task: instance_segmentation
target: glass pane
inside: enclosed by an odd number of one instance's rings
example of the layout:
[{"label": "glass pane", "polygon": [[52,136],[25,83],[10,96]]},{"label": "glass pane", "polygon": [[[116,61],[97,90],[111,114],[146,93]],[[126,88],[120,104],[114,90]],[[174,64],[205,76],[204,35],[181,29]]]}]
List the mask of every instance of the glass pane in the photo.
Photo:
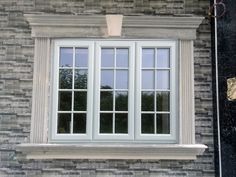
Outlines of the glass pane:
[{"label": "glass pane", "polygon": [[70,133],[70,128],[71,118],[71,114],[65,113],[59,113],[58,116],[58,122],[57,129],[57,133]]},{"label": "glass pane", "polygon": [[142,49],[142,67],[145,68],[150,67],[154,67],[155,55],[155,50],[153,49]]},{"label": "glass pane", "polygon": [[128,89],[128,70],[117,70],[116,75],[116,88],[119,89]]},{"label": "glass pane", "polygon": [[58,110],[61,111],[71,111],[72,97],[72,92],[68,91],[59,91],[58,102]]},{"label": "glass pane", "polygon": [[142,92],[142,111],[154,111],[154,92]]},{"label": "glass pane", "polygon": [[168,89],[170,88],[169,83],[170,78],[169,77],[169,72],[168,70],[164,71],[162,71],[158,70],[156,74],[156,88],[159,89]]},{"label": "glass pane", "polygon": [[70,69],[60,69],[59,72],[59,89],[72,89],[72,70]]},{"label": "glass pane", "polygon": [[101,67],[114,67],[114,49],[108,48],[103,48],[101,51]]},{"label": "glass pane", "polygon": [[85,91],[82,91],[78,92],[74,92],[74,110],[77,111],[86,111],[87,109],[87,92]]},{"label": "glass pane", "polygon": [[78,113],[74,114],[74,120],[73,124],[74,122],[73,127],[73,133],[84,133],[85,135],[86,131],[86,114],[76,114]]},{"label": "glass pane", "polygon": [[170,53],[169,49],[157,49],[157,67],[162,68],[160,67],[169,68],[170,64],[169,57],[170,57]]},{"label": "glass pane", "polygon": [[76,69],[75,71],[74,86],[75,89],[87,89],[87,83],[88,71],[86,70],[80,70]]},{"label": "glass pane", "polygon": [[116,92],[116,96],[115,105],[116,108],[114,109],[117,111],[128,111],[128,92],[123,92],[119,91],[121,92]]},{"label": "glass pane", "polygon": [[154,71],[150,70],[143,70],[142,73],[142,89],[154,89]]},{"label": "glass pane", "polygon": [[87,67],[88,65],[88,49],[86,48],[76,48],[75,51],[75,66],[78,67]]},{"label": "glass pane", "polygon": [[124,113],[124,114],[117,113],[119,114],[115,114],[115,133],[128,133],[128,114]]},{"label": "glass pane", "polygon": [[111,133],[114,131],[112,130],[113,124],[113,114],[111,113],[101,113],[100,116],[100,133]]},{"label": "glass pane", "polygon": [[157,120],[156,124],[157,122],[156,128],[157,126],[157,133],[160,134],[170,134],[170,119],[169,114],[157,114]]},{"label": "glass pane", "polygon": [[117,49],[116,52],[116,66],[119,67],[128,67],[129,61],[129,49]]},{"label": "glass pane", "polygon": [[156,110],[159,111],[168,111],[170,110],[169,106],[170,108],[170,103],[169,105],[170,101],[169,92],[157,92],[156,95]]},{"label": "glass pane", "polygon": [[144,134],[152,134],[156,133],[154,131],[154,114],[142,114],[141,128],[141,132]]},{"label": "glass pane", "polygon": [[113,110],[113,92],[107,91],[102,91],[100,94],[100,110],[105,111],[109,111]]},{"label": "glass pane", "polygon": [[72,67],[73,65],[73,48],[65,48],[61,47],[60,50],[60,67]]},{"label": "glass pane", "polygon": [[113,87],[114,74],[113,70],[102,70],[101,73],[101,89],[112,89]]}]

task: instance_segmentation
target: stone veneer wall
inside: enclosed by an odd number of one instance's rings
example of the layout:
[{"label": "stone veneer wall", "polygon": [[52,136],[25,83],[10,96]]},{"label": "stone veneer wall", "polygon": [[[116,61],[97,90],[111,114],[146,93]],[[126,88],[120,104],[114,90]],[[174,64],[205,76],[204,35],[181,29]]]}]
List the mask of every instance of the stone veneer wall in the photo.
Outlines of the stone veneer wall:
[{"label": "stone veneer wall", "polygon": [[31,31],[29,25],[22,15],[28,13],[73,14],[77,15],[82,14],[95,14],[118,13],[129,15],[155,15],[190,14],[206,16],[209,2],[201,0],[99,0],[1,0],[0,3],[0,177],[10,176],[38,176],[75,177],[79,176],[84,177],[104,177],[108,176],[125,177],[153,177],[157,176],[166,177],[209,177],[214,176],[214,154],[212,104],[211,49],[210,24],[208,20],[204,20],[197,33],[197,39],[194,44],[195,78],[196,134],[196,142],[205,144],[209,147],[202,156],[200,156],[194,161],[184,160],[180,161],[160,160],[34,160],[18,159],[15,149],[16,144],[29,142],[31,108],[33,68],[34,42],[31,36]]}]

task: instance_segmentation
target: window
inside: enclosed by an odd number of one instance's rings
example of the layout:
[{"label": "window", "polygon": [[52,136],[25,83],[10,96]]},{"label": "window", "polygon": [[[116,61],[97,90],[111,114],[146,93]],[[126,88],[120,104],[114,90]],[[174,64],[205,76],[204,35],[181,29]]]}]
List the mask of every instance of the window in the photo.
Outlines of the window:
[{"label": "window", "polygon": [[177,95],[176,90],[176,41],[105,41],[56,40],[55,45],[55,56],[53,65],[54,69],[54,89],[52,125],[52,142],[63,141],[79,142],[84,141],[122,141],[137,142],[141,141],[150,142],[156,141],[163,142],[176,142],[176,119],[178,119],[176,112],[176,99]]},{"label": "window", "polygon": [[[195,144],[194,78],[194,50],[193,42],[196,38],[196,30],[202,21],[204,17],[150,16],[94,15],[72,15],[26,14],[25,16],[32,29],[32,36],[35,40],[33,91],[32,96],[32,109],[30,139],[29,143],[17,145],[17,149],[26,154],[27,158],[40,159],[153,159],[196,159],[196,156],[202,154],[207,147],[202,144]],[[106,58],[113,58],[113,63],[106,62]],[[58,81],[60,77],[65,78],[63,83]],[[128,66],[126,60],[128,51]],[[92,41],[91,39],[104,39]],[[69,58],[65,62],[63,58]],[[84,40],[74,40],[79,38]],[[66,73],[66,77],[62,73]]]}]

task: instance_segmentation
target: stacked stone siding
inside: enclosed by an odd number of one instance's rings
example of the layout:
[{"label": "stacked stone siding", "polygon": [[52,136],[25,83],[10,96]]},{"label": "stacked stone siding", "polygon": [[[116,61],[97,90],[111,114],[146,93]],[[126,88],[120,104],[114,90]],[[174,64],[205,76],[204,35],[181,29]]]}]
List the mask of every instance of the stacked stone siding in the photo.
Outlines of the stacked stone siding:
[{"label": "stacked stone siding", "polygon": [[210,24],[208,20],[204,20],[197,33],[197,39],[194,44],[195,79],[196,139],[197,143],[201,143],[205,144],[209,147],[203,155],[192,161],[188,160],[176,161],[178,160],[68,160],[33,160],[21,159],[19,154],[15,150],[16,144],[29,142],[31,111],[33,72],[34,41],[31,37],[31,30],[23,15],[27,13],[73,14],[75,15],[86,14],[96,14],[119,13],[127,15],[178,15],[191,14],[195,15],[206,16],[209,3],[209,1],[195,0],[110,0],[1,0],[0,3],[0,177],[27,176],[79,177],[106,177],[110,176],[123,177],[154,177],[158,176],[165,177],[208,177],[215,176],[214,170],[213,129],[212,107],[211,70],[212,66],[211,61],[211,52]]}]

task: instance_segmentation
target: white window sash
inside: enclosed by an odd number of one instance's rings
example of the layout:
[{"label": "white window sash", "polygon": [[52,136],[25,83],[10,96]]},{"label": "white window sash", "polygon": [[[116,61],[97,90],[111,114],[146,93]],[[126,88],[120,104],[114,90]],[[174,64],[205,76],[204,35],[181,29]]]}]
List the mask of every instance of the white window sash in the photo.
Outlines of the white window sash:
[{"label": "white window sash", "polygon": [[[146,141],[154,141],[158,143],[176,143],[177,141],[177,123],[178,117],[176,109],[177,109],[178,101],[177,96],[178,98],[177,90],[178,86],[177,85],[177,80],[178,76],[176,68],[177,66],[177,55],[176,51],[177,43],[176,41],[166,41],[162,40],[164,41],[141,41],[137,42],[136,55],[136,79],[135,77],[136,83],[136,98],[135,105],[136,109],[135,113],[136,122],[135,126],[136,128],[135,137],[137,140]],[[141,97],[142,77],[141,75],[142,71],[141,67],[142,55],[142,49],[143,47],[148,48],[169,48],[170,50],[170,134],[142,134],[141,131]]]},{"label": "white window sash", "polygon": [[[54,47],[54,53],[55,55],[52,62],[52,69],[53,77],[52,75],[53,80],[52,85],[52,109],[52,114],[50,122],[51,131],[49,131],[51,134],[49,141],[52,142],[80,141],[87,140],[91,140],[92,138],[92,121],[93,113],[92,109],[93,97],[93,90],[92,92],[93,84],[93,70],[94,48],[94,44],[92,41],[72,40],[55,40]],[[58,121],[57,123],[58,103],[58,99],[59,67],[59,51],[60,47],[83,47],[88,48],[88,68],[87,89],[87,105],[86,118],[87,116],[86,123],[86,134],[58,134],[57,131],[57,127]],[[73,61],[75,56],[75,54],[73,50]]]}]

